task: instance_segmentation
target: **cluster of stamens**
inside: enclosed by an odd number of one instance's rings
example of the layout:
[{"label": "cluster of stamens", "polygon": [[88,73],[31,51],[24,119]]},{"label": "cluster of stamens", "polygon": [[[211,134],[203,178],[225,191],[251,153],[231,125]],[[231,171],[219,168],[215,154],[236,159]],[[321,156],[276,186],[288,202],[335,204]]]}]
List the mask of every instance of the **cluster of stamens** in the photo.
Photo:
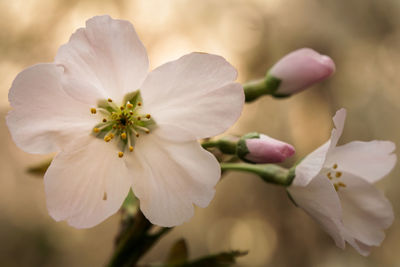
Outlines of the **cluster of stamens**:
[{"label": "cluster of stamens", "polygon": [[142,114],[140,111],[142,104],[139,91],[129,94],[124,98],[123,105],[119,106],[114,103],[112,99],[108,99],[103,101],[99,101],[97,109],[92,107],[90,111],[93,115],[98,113],[102,115],[102,121],[93,128],[93,133],[97,138],[101,138],[106,142],[112,142],[116,143],[120,150],[117,155],[122,158],[126,149],[130,152],[133,152],[136,140],[142,133],[149,134],[151,127],[155,123],[150,114]]},{"label": "cluster of stamens", "polygon": [[332,167],[331,170],[328,171],[326,175],[328,175],[327,176],[334,186],[334,187],[337,192],[340,188],[341,187],[346,187],[346,183],[345,185],[340,179],[342,176],[342,172],[338,171],[337,172],[338,164],[335,163]]}]

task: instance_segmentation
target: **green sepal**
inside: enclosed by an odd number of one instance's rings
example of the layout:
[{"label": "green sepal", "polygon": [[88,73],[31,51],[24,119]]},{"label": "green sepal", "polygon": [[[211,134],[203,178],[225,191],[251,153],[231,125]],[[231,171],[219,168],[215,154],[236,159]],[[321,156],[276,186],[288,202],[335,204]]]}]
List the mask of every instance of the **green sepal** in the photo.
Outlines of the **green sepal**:
[{"label": "green sepal", "polygon": [[254,163],[250,161],[248,161],[245,157],[248,153],[249,155],[249,151],[246,144],[246,140],[249,139],[256,139],[260,138],[260,134],[256,132],[252,132],[247,134],[246,134],[240,138],[240,139],[237,144],[236,151],[236,155],[242,160],[249,163]]}]

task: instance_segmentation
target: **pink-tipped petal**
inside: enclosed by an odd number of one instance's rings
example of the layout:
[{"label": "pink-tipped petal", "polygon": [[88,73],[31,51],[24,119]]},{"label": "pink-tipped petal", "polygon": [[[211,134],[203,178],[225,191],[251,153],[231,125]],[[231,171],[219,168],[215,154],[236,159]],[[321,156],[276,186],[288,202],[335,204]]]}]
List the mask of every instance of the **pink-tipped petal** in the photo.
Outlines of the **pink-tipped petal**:
[{"label": "pink-tipped petal", "polygon": [[269,74],[281,80],[281,83],[276,93],[279,94],[292,94],[297,93],[316,83],[324,80],[332,75],[335,71],[335,64],[331,58],[325,55],[322,55],[315,51],[309,48],[304,48],[297,50],[290,53],[277,62],[270,70]]}]

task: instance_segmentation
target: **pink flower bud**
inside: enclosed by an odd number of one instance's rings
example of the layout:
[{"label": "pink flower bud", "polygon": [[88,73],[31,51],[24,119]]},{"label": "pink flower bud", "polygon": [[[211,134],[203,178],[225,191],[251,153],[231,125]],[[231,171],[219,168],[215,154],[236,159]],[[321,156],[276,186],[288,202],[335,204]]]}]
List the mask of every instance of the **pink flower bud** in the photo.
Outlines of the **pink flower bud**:
[{"label": "pink flower bud", "polygon": [[259,138],[254,138],[246,139],[245,142],[248,152],[244,157],[245,160],[256,163],[274,163],[283,162],[287,158],[291,156],[295,153],[294,147],[284,142],[277,140],[265,135],[261,134],[260,133]]},{"label": "pink flower bud", "polygon": [[327,78],[333,74],[335,70],[335,65],[332,59],[326,55],[322,55],[315,51],[309,48],[303,48],[294,51],[288,54],[281,59],[273,66],[269,72],[270,75],[281,80],[278,90],[275,93],[279,95],[288,95],[300,92],[310,86]]}]

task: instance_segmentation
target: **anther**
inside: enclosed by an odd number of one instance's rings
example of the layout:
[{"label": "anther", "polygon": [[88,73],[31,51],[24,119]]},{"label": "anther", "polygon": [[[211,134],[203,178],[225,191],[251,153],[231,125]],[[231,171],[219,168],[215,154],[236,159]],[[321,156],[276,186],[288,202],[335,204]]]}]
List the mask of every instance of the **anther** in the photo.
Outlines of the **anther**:
[{"label": "anther", "polygon": [[128,113],[131,115],[133,115],[133,112],[131,111]]},{"label": "anther", "polygon": [[124,155],[124,153],[122,152],[118,152],[118,157],[122,158]]},{"label": "anther", "polygon": [[140,136],[139,133],[136,133],[135,137],[136,136],[138,138]]},{"label": "anther", "polygon": [[96,114],[97,112],[98,111],[94,108],[91,108],[90,110],[92,114]]},{"label": "anther", "polygon": [[341,182],[340,182],[339,181],[338,186],[345,187],[347,186],[343,183]]},{"label": "anther", "polygon": [[106,122],[107,122],[107,119],[106,118],[102,118],[104,119],[101,121]]},{"label": "anther", "polygon": [[140,122],[141,118],[140,115],[139,117],[138,115],[137,120],[139,120]]},{"label": "anther", "polygon": [[140,102],[137,103],[138,106],[142,106],[142,103]]},{"label": "anther", "polygon": [[124,106],[120,106],[120,110],[124,110]]},{"label": "anther", "polygon": [[127,136],[126,133],[121,133],[121,138],[125,140]]},{"label": "anther", "polygon": [[92,130],[96,133],[97,133],[101,130],[99,128],[95,128]]},{"label": "anther", "polygon": [[134,149],[133,146],[129,146],[129,150],[131,153]]},{"label": "anther", "polygon": [[343,172],[336,172],[335,176],[338,178],[341,177],[342,173]]},{"label": "anther", "polygon": [[108,102],[112,102],[112,99],[108,98],[107,100]]},{"label": "anther", "polygon": [[107,136],[104,137],[104,141],[107,142],[109,142],[112,138],[111,137],[107,135]]},{"label": "anther", "polygon": [[334,186],[335,190],[338,191],[339,189],[339,185],[335,183]]},{"label": "anther", "polygon": [[331,173],[329,172],[328,171],[327,176],[329,179],[332,179]]},{"label": "anther", "polygon": [[333,169],[337,169],[338,165],[336,163],[333,165]]},{"label": "anther", "polygon": [[150,114],[146,114],[146,118],[149,119],[151,118],[151,115]]},{"label": "anther", "polygon": [[103,195],[103,200],[107,200],[107,193],[105,191]]},{"label": "anther", "polygon": [[109,135],[111,139],[114,138],[115,135],[112,133],[109,134]]},{"label": "anther", "polygon": [[150,130],[147,129],[146,131],[145,129],[145,133],[148,134],[150,133]]},{"label": "anther", "polygon": [[112,128],[115,129],[118,127],[115,125],[113,125]]},{"label": "anther", "polygon": [[125,106],[129,109],[132,109],[133,107],[134,106],[130,103],[129,103]]}]

